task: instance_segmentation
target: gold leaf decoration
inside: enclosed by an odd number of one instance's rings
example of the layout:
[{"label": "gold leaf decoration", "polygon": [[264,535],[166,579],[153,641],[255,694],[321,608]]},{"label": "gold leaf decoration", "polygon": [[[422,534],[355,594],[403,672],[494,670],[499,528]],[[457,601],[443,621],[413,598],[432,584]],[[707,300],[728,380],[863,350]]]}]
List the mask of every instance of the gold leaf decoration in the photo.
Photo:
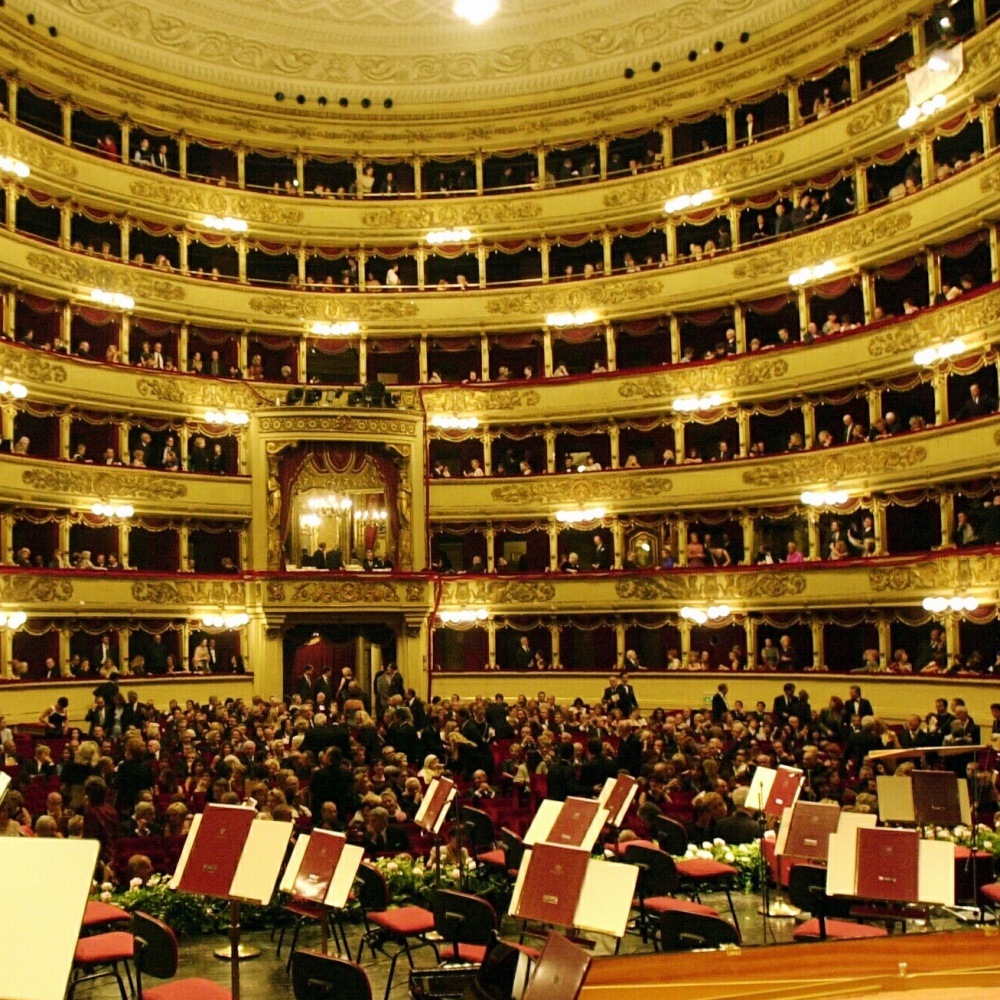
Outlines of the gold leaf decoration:
[{"label": "gold leaf decoration", "polygon": [[140,269],[119,263],[108,263],[83,256],[71,255],[61,251],[31,252],[27,255],[28,264],[40,272],[64,282],[112,291],[143,299],[157,299],[163,301],[181,301],[187,296],[181,279],[177,281],[157,277],[144,273]]},{"label": "gold leaf decoration", "polygon": [[358,579],[354,580],[321,581],[296,584],[292,586],[291,602],[298,604],[371,604],[400,603],[400,597],[396,586],[393,582],[385,580]]},{"label": "gold leaf decoration", "polygon": [[110,497],[134,499],[177,499],[187,496],[188,486],[168,473],[121,469],[117,470],[78,468],[29,469],[22,472],[22,482],[42,493],[53,494],[71,494],[89,497]]},{"label": "gold leaf decoration", "polygon": [[758,385],[783,377],[788,372],[788,363],[783,359],[766,355],[760,358],[745,357],[708,366],[687,366],[671,371],[630,378],[621,382],[618,388],[619,395],[624,398],[671,399],[681,395],[692,394],[700,395],[713,390],[739,388]]},{"label": "gold leaf decoration", "polygon": [[767,571],[750,574],[720,573],[646,575],[620,579],[616,583],[616,592],[619,599],[645,602],[703,600],[750,600],[760,598],[776,599],[801,595],[807,588],[807,578],[801,573],[792,573],[781,570]]},{"label": "gold leaf decoration", "polygon": [[456,204],[445,202],[439,202],[420,205],[402,205],[364,212],[361,218],[363,226],[384,230],[403,229],[407,230],[485,226],[493,224],[507,224],[531,221],[541,216],[542,208],[539,201],[491,199],[475,203]]},{"label": "gold leaf decoration", "polygon": [[857,106],[846,128],[847,136],[855,138],[873,130],[896,124],[910,104],[904,93],[886,95],[873,102],[862,102]]},{"label": "gold leaf decoration", "polygon": [[67,374],[65,366],[48,361],[46,353],[26,348],[21,348],[5,343],[0,343],[0,362],[7,376],[35,383],[51,383],[60,384],[66,382]]},{"label": "gold leaf decoration", "polygon": [[540,394],[534,390],[504,389],[473,389],[458,388],[439,391],[428,391],[425,397],[428,411],[435,412],[471,413],[486,411],[503,411],[536,406],[540,400]]},{"label": "gold leaf decoration", "polygon": [[171,582],[161,581],[134,581],[131,588],[132,599],[137,602],[164,605],[241,605],[245,603],[245,593],[242,583],[218,581],[183,581]]},{"label": "gold leaf decoration", "polygon": [[873,358],[902,353],[908,353],[937,341],[947,341],[991,328],[1000,321],[1000,291],[993,291],[967,300],[961,299],[952,303],[946,308],[927,313],[919,313],[895,323],[883,333],[878,333],[870,337],[868,351]]},{"label": "gold leaf decoration", "polygon": [[743,470],[742,480],[745,484],[762,487],[785,487],[816,482],[836,483],[842,480],[859,478],[906,469],[922,464],[927,458],[926,448],[913,445],[886,448],[870,444],[838,449],[834,453],[799,457],[780,457],[757,468]]},{"label": "gold leaf decoration", "polygon": [[487,312],[496,315],[509,315],[519,313],[539,313],[551,311],[577,311],[582,309],[614,306],[642,301],[660,296],[663,283],[658,279],[637,280],[624,280],[606,279],[600,282],[589,282],[584,285],[569,286],[561,284],[527,292],[498,295],[491,298],[487,303]]},{"label": "gold leaf decoration", "polygon": [[491,498],[500,503],[524,505],[568,503],[586,504],[601,501],[617,501],[640,498],[656,498],[672,489],[674,483],[667,475],[627,473],[623,475],[609,476],[578,474],[563,474],[541,477],[495,487],[491,490]]},{"label": "gold leaf decoration", "polygon": [[59,151],[63,148],[55,142],[38,137],[8,122],[0,122],[0,154],[28,163],[34,171],[55,175],[64,180],[75,178],[78,172],[76,165]]},{"label": "gold leaf decoration", "polygon": [[264,417],[260,419],[260,431],[264,433],[307,435],[311,433],[343,433],[380,436],[414,436],[417,424],[401,419],[376,416],[364,416],[349,414],[322,414],[314,413],[309,415]]},{"label": "gold leaf decoration", "polygon": [[196,405],[226,409],[234,407],[245,410],[253,408],[266,401],[257,395],[252,388],[245,383],[237,381],[219,382],[211,379],[179,377],[175,375],[161,376],[143,376],[136,379],[136,392],[143,397],[169,403]]},{"label": "gold leaf decoration", "polygon": [[255,195],[181,181],[138,179],[131,182],[129,190],[133,196],[173,209],[200,214],[240,218],[250,223],[254,222],[284,226],[295,226],[301,224],[304,214],[302,210],[287,207],[269,194]]},{"label": "gold leaf decoration", "polygon": [[405,598],[407,603],[416,603],[420,602],[424,599],[425,593],[423,585],[411,582],[406,585],[406,596]]},{"label": "gold leaf decoration", "polygon": [[66,602],[73,598],[73,585],[70,579],[45,576],[9,574],[0,580],[0,600],[6,603],[43,603]]},{"label": "gold leaf decoration", "polygon": [[286,599],[286,590],[284,584],[271,581],[267,583],[267,595],[266,600],[270,603],[284,603]]},{"label": "gold leaf decoration", "polygon": [[398,296],[373,294],[331,295],[307,295],[300,292],[290,292],[282,295],[275,294],[251,297],[249,304],[251,311],[266,316],[305,321],[332,321],[344,320],[371,321],[412,318],[419,314],[417,302]]}]

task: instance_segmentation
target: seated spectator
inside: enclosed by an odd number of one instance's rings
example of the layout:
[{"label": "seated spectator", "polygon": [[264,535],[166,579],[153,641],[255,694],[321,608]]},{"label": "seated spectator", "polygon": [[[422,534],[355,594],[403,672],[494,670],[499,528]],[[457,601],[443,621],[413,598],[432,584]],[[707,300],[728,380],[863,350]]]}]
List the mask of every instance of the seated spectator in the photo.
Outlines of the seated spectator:
[{"label": "seated spectator", "polygon": [[578,573],[583,569],[580,563],[579,556],[576,552],[571,552],[560,562],[560,571],[566,573]]}]

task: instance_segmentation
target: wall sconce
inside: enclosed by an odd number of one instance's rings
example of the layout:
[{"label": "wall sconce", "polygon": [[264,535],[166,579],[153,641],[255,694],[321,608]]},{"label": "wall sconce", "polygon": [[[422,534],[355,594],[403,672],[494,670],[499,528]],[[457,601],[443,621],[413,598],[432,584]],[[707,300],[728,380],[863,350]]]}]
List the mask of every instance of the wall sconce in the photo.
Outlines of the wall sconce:
[{"label": "wall sconce", "polygon": [[680,608],[680,615],[683,619],[694,622],[699,625],[703,625],[710,621],[716,621],[727,617],[731,614],[732,610],[728,605],[713,605],[704,610],[687,606]]},{"label": "wall sconce", "polygon": [[685,211],[689,208],[695,208],[699,207],[712,199],[714,195],[712,190],[704,189],[692,195],[681,195],[667,200],[664,205],[664,212],[668,214],[674,214]]},{"label": "wall sconce", "polygon": [[561,510],[557,511],[555,517],[558,522],[568,524],[576,524],[585,522],[602,520],[606,515],[607,511],[604,508],[598,507],[573,510]]},{"label": "wall sconce", "polygon": [[5,396],[9,396],[15,399],[22,399],[26,397],[28,393],[27,388],[19,382],[10,382],[5,378],[0,380],[0,397]]},{"label": "wall sconce", "polygon": [[210,628],[218,628],[235,629],[245,626],[249,621],[249,616],[246,612],[229,613],[223,612],[218,614],[212,614],[203,616],[201,620],[203,625]]},{"label": "wall sconce", "polygon": [[843,505],[849,502],[850,497],[848,492],[843,490],[833,491],[805,491],[801,493],[800,500],[805,505],[818,508]]},{"label": "wall sconce", "polygon": [[484,608],[468,609],[458,611],[438,611],[437,618],[444,623],[473,623],[479,621],[484,621],[488,619],[489,615],[488,611]]},{"label": "wall sconce", "polygon": [[18,611],[6,612],[0,611],[0,629],[6,628],[15,631],[23,626],[27,620],[27,615],[22,611]]},{"label": "wall sconce", "polygon": [[926,597],[921,603],[924,610],[937,614],[949,611],[957,613],[964,611],[975,611],[979,606],[979,602],[976,598],[955,596],[949,598],[942,596]]},{"label": "wall sconce", "polygon": [[479,419],[473,416],[469,417],[460,417],[455,415],[435,414],[430,417],[429,422],[430,426],[444,429],[455,430],[461,430],[474,429],[479,426]]},{"label": "wall sconce", "polygon": [[91,293],[91,300],[102,305],[108,306],[125,311],[133,309],[135,305],[135,301],[133,297],[119,293],[114,293],[94,288]]},{"label": "wall sconce", "polygon": [[248,425],[250,421],[249,414],[242,411],[232,410],[218,411],[210,410],[205,413],[205,421],[214,425],[228,425],[241,426]]},{"label": "wall sconce", "polygon": [[96,516],[109,519],[126,520],[130,518],[134,515],[134,507],[130,504],[118,504],[95,502],[90,508],[90,512]]}]

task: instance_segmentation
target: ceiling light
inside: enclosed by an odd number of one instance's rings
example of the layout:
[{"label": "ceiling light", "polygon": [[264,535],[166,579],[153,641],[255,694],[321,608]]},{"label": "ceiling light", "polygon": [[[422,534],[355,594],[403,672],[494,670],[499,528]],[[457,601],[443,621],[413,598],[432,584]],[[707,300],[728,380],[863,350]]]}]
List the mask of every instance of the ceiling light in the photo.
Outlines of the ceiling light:
[{"label": "ceiling light", "polygon": [[120,520],[124,520],[133,516],[134,512],[134,507],[130,504],[113,504],[109,503],[95,502],[90,509],[91,513],[98,517],[109,518],[115,518]]},{"label": "ceiling light", "polygon": [[468,609],[458,611],[442,611],[438,612],[437,616],[440,621],[447,623],[473,623],[479,621],[484,621],[488,619],[489,615],[488,611],[484,608]]},{"label": "ceiling light", "polygon": [[428,233],[425,240],[432,245],[439,245],[443,244],[452,245],[465,243],[471,240],[472,234],[470,230],[466,228],[433,231]]},{"label": "ceiling light", "polygon": [[715,409],[723,405],[723,397],[717,392],[699,397],[678,397],[673,400],[673,409],[682,412],[691,412]]},{"label": "ceiling light", "polygon": [[247,232],[248,225],[245,220],[229,217],[219,217],[212,215],[206,215],[203,220],[203,224],[208,228],[220,231],[242,233]]},{"label": "ceiling light", "polygon": [[497,13],[500,7],[500,0],[454,0],[453,7],[453,12],[458,16],[477,26],[483,24]]},{"label": "ceiling light", "polygon": [[130,296],[124,294],[108,292],[100,289],[94,288],[91,293],[91,300],[101,304],[123,310],[130,310],[134,308],[135,304],[135,300]]},{"label": "ceiling light", "polygon": [[313,323],[310,328],[311,333],[318,336],[348,336],[356,334],[360,331],[360,324],[355,321],[348,321],[331,323],[318,321]]},{"label": "ceiling light", "polygon": [[607,512],[604,508],[597,507],[572,510],[561,510],[557,511],[555,516],[557,521],[561,523],[574,524],[600,520],[604,518]]},{"label": "ceiling light", "polygon": [[819,280],[828,276],[836,271],[836,264],[829,260],[817,265],[810,267],[804,267],[794,272],[789,275],[789,283],[793,286],[799,286],[805,284],[810,281]]},{"label": "ceiling light", "polygon": [[244,612],[238,612],[236,613],[224,613],[207,615],[202,617],[202,624],[207,627],[212,628],[225,628],[232,629],[241,627],[249,623],[249,615]]},{"label": "ceiling light", "polygon": [[834,491],[803,491],[799,497],[802,503],[812,507],[818,507],[841,506],[849,502],[850,497],[848,492],[843,490]]},{"label": "ceiling light", "polygon": [[949,611],[958,613],[964,611],[975,611],[979,606],[979,601],[972,597],[961,597],[956,595],[952,597],[936,596],[925,598],[922,603],[924,610],[937,614]]},{"label": "ceiling light", "polygon": [[31,172],[29,167],[23,162],[4,155],[0,155],[0,172],[11,174],[21,179],[29,177]]},{"label": "ceiling light", "polygon": [[946,359],[962,353],[967,347],[962,339],[956,339],[941,345],[916,351],[913,357],[915,363],[922,366],[931,366]]},{"label": "ceiling light", "polygon": [[322,520],[318,514],[312,513],[300,515],[300,526],[307,528],[316,528],[320,527]]},{"label": "ceiling light", "polygon": [[431,416],[429,422],[430,426],[444,429],[455,430],[464,430],[473,429],[479,426],[479,419],[473,416],[469,417],[461,417],[454,415],[436,414]]},{"label": "ceiling light", "polygon": [[704,189],[692,195],[682,195],[669,199],[664,206],[664,211],[668,214],[674,214],[684,211],[689,208],[694,208],[699,207],[712,199],[713,195],[712,191],[708,189]]},{"label": "ceiling light", "polygon": [[205,412],[205,418],[206,422],[216,425],[223,425],[225,424],[239,426],[249,424],[249,414],[243,411],[231,410],[228,409],[224,411],[218,411],[210,410]]},{"label": "ceiling light", "polygon": [[0,612],[0,628],[7,628],[13,630],[17,630],[26,623],[27,617],[23,611],[14,611],[12,612]]},{"label": "ceiling light", "polygon": [[352,499],[348,497],[341,497],[335,494],[309,496],[307,503],[310,510],[328,514],[334,514],[343,511],[350,510],[353,505]]},{"label": "ceiling light", "polygon": [[11,382],[6,379],[0,379],[0,396],[9,396],[15,399],[24,399],[29,392],[24,385],[19,382]]},{"label": "ceiling light", "polygon": [[546,318],[546,325],[550,327],[564,327],[588,325],[597,321],[598,317],[594,310],[581,310],[576,312],[561,312],[548,314]]},{"label": "ceiling light", "polygon": [[930,117],[945,107],[947,103],[947,99],[944,93],[939,93],[921,102],[919,106],[911,105],[898,121],[899,129],[908,130],[918,123],[921,119]]},{"label": "ceiling light", "polygon": [[729,605],[713,605],[704,610],[687,606],[680,608],[680,616],[686,620],[692,621],[698,624],[706,624],[709,620],[716,621],[727,617],[731,614],[732,610]]}]

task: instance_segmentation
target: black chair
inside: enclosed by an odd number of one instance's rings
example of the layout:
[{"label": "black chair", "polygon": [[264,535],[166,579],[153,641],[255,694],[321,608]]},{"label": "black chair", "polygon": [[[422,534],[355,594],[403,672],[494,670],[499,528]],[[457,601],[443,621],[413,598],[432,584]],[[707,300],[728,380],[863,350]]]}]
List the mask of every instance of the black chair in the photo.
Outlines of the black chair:
[{"label": "black chair", "polygon": [[498,920],[494,908],[487,900],[475,895],[452,890],[436,890],[432,898],[431,907],[434,917],[434,930],[448,945],[438,947],[439,957],[445,964],[457,962],[481,965],[497,940]]},{"label": "black chair", "polygon": [[682,857],[686,854],[688,847],[688,837],[685,828],[676,820],[669,816],[656,816],[654,822],[654,838],[661,848],[668,853],[676,857]]},{"label": "black chair", "polygon": [[[325,921],[334,941],[334,946],[339,950],[341,946],[341,935],[343,935],[343,948],[345,955],[350,952],[345,929],[340,921],[339,916],[321,904],[290,898],[281,906],[282,914],[292,919],[292,934],[288,959],[286,965],[286,972],[290,971],[293,957],[297,949],[300,931],[305,923],[314,922],[320,925]],[[283,918],[279,929],[276,953],[276,957],[280,958],[288,920]]]},{"label": "black chair", "polygon": [[478,861],[481,854],[492,851],[496,842],[495,826],[490,816],[485,812],[470,806],[462,806],[459,813],[459,817],[464,826],[466,842],[473,857]]},{"label": "black chair", "polygon": [[826,895],[827,868],[815,865],[796,864],[790,869],[788,891],[791,904],[812,915],[812,919],[799,924],[792,933],[795,940],[849,940],[876,937],[886,937],[888,933],[884,927],[874,926],[847,919],[851,905],[851,900],[831,898]]},{"label": "black chair", "polygon": [[347,960],[308,950],[299,950],[293,954],[291,969],[293,994],[296,1000],[330,1000],[335,997],[339,1000],[372,1000],[371,986],[367,973],[358,965]]},{"label": "black chair", "polygon": [[177,939],[170,927],[162,921],[147,914],[138,911],[133,914],[132,932],[135,942],[134,964],[135,968],[136,1000],[232,1000],[231,991],[211,981],[199,978],[180,979],[149,989],[144,989],[143,977],[148,976],[158,979],[172,979],[176,974],[179,962]]},{"label": "black chair", "polygon": [[735,926],[717,914],[712,916],[668,910],[661,915],[660,928],[660,944],[664,952],[677,952],[698,949],[708,949],[717,948],[723,945],[740,945],[739,932]]}]

